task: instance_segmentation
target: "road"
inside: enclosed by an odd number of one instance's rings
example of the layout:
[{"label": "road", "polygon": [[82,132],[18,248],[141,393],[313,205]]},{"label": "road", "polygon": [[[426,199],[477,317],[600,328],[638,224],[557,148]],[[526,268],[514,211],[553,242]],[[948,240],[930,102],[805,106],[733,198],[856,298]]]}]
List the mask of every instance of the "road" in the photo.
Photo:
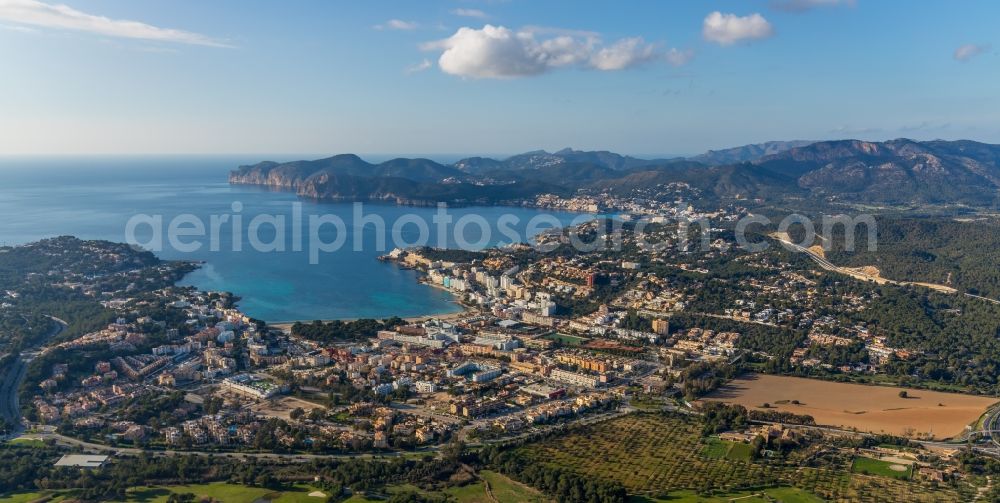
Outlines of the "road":
[{"label": "road", "polygon": [[[185,450],[162,450],[126,447],[118,447],[88,442],[49,431],[22,435],[23,439],[51,440],[60,445],[74,448],[89,452],[105,453],[113,455],[139,455],[144,454],[156,456],[195,456],[237,459],[255,459],[299,463],[303,463],[319,459],[360,459],[393,457],[403,457],[415,454],[423,454],[436,455],[442,446],[438,445],[422,448],[415,451],[399,452],[343,454],[256,453],[250,452],[224,452]],[[629,406],[617,410],[600,414],[584,416],[572,422],[572,424],[591,424],[619,417],[633,411]],[[526,438],[571,423],[562,423],[525,432],[515,436],[486,441],[487,444],[502,444]]]},{"label": "road", "polygon": [[988,447],[978,446],[977,449],[983,452],[988,452],[996,456],[1000,456],[1000,405],[987,411],[981,425],[980,429],[968,432],[962,436],[962,440],[975,440],[975,437],[988,439],[993,447]]},{"label": "road", "polygon": [[[958,290],[952,287],[937,284],[921,282],[897,281],[866,273],[857,268],[848,268],[835,265],[814,251],[791,242],[787,234],[773,233],[769,235],[790,249],[806,254],[824,269],[853,277],[860,280],[874,282],[878,284],[890,284],[904,286],[919,286],[947,294],[957,294]],[[965,293],[967,297],[977,298],[999,304],[1000,301]]]},{"label": "road", "polygon": [[990,298],[972,294],[970,293],[965,293],[963,294],[967,297],[983,300],[995,304],[1000,304],[1000,300]]},{"label": "road", "polygon": [[[17,391],[24,377],[26,366],[21,358],[16,358],[5,368],[0,381],[0,415],[7,424],[14,425],[20,424],[19,402],[18,403]],[[18,433],[19,429],[12,432],[14,434]]]},{"label": "road", "polygon": [[50,339],[61,333],[67,325],[64,320],[49,316],[56,324],[47,336],[37,346],[21,351],[19,356],[6,370],[3,374],[3,379],[0,383],[0,414],[7,423],[15,426],[8,434],[12,437],[16,437],[23,431],[23,427],[19,401],[19,389],[26,373],[27,365],[32,359],[27,355],[31,353]]},{"label": "road", "polygon": [[[959,293],[957,289],[943,285],[920,282],[895,281],[884,278],[867,274],[855,268],[846,268],[834,265],[823,257],[808,249],[791,242],[784,236],[774,232],[771,236],[793,250],[806,254],[820,265],[823,269],[851,276],[857,279],[876,282],[880,284],[885,283],[906,286],[922,286],[942,293],[955,294]],[[1000,300],[973,294],[966,292],[961,292],[965,297],[972,298],[1000,305]]]},{"label": "road", "polygon": [[996,433],[1000,427],[1000,406],[987,413],[987,416],[983,423],[983,428],[987,431],[991,441],[996,447],[1000,448],[1000,441]]},{"label": "road", "polygon": [[[306,454],[272,453],[229,452],[161,450],[125,447],[117,447],[87,442],[77,439],[50,432],[22,435],[24,439],[52,440],[59,445],[80,449],[85,451],[115,454],[136,455],[145,454],[157,456],[192,456],[217,457],[235,459],[259,459],[292,462],[306,462],[318,459],[343,458],[361,458],[400,457],[413,453],[409,452],[368,453],[348,454]],[[437,445],[415,451],[419,453],[435,454],[439,449]]]},{"label": "road", "polygon": [[877,276],[870,275],[853,269],[837,266],[830,262],[822,256],[809,249],[794,243],[790,239],[787,234],[773,233],[769,235],[780,242],[788,248],[801,253],[805,253],[824,269],[854,277],[861,280],[872,281],[878,283],[896,283],[896,282]]}]

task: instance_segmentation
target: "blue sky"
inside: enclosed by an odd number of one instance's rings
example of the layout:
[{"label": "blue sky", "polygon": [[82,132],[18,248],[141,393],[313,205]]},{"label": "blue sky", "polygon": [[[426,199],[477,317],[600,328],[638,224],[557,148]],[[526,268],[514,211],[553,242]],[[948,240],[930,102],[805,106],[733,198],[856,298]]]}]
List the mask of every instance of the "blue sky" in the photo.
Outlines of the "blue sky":
[{"label": "blue sky", "polygon": [[440,1],[354,2],[296,1],[64,0],[63,5],[32,0],[0,0],[0,154],[272,153],[507,154],[542,148],[606,149],[636,155],[683,154],[769,140],[847,138],[968,138],[1000,144],[1000,40],[996,40],[1000,2],[904,2],[865,0],[782,0],[703,2]]}]

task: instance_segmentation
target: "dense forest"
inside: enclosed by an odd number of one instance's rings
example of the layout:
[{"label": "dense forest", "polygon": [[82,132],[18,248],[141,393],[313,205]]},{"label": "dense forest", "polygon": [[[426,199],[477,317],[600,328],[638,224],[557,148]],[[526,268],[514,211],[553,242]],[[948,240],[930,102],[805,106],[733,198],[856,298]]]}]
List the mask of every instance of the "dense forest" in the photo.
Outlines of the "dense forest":
[{"label": "dense forest", "polygon": [[0,288],[8,288],[15,287],[34,275],[43,275],[53,271],[68,273],[90,275],[104,275],[116,272],[156,265],[161,262],[152,253],[136,251],[130,245],[99,241],[89,242],[70,237],[61,237],[44,240],[24,246],[8,247],[0,247]]},{"label": "dense forest", "polygon": [[869,250],[868,233],[864,226],[859,226],[855,231],[854,251],[845,250],[844,226],[836,226],[831,241],[835,249],[826,253],[827,258],[837,265],[848,266],[873,266],[879,269],[883,277],[896,280],[934,283],[955,287],[961,291],[1000,299],[1000,224],[996,219],[984,217],[964,219],[935,217],[923,218],[885,216],[877,218],[877,241],[873,250]]},{"label": "dense forest", "polygon": [[298,322],[294,323],[291,328],[292,335],[323,343],[350,342],[363,341],[375,337],[379,330],[388,330],[405,322],[401,318],[395,317],[385,320],[363,319],[352,321],[343,321],[337,320],[330,322],[324,322],[317,320],[309,324]]}]

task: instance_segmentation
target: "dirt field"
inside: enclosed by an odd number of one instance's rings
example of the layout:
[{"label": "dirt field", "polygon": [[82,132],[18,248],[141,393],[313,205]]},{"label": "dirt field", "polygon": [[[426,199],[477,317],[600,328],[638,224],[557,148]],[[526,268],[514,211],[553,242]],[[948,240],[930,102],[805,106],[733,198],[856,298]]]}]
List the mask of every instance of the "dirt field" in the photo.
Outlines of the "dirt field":
[{"label": "dirt field", "polygon": [[[853,428],[863,431],[899,435],[910,435],[919,438],[947,439],[961,434],[965,426],[975,422],[988,407],[1000,400],[996,398],[902,388],[839,383],[801,378],[756,374],[738,378],[705,399],[740,404],[750,409],[764,410],[758,407],[767,402],[773,409],[812,416],[819,425]],[[907,391],[908,399],[897,396],[901,390]],[[800,404],[791,404],[796,399]]]},{"label": "dirt field", "polygon": [[326,410],[325,406],[294,397],[285,396],[273,400],[265,401],[252,405],[250,408],[254,411],[268,417],[278,418],[284,420],[289,420],[291,411],[297,408],[301,408],[307,413],[313,409],[318,408]]}]

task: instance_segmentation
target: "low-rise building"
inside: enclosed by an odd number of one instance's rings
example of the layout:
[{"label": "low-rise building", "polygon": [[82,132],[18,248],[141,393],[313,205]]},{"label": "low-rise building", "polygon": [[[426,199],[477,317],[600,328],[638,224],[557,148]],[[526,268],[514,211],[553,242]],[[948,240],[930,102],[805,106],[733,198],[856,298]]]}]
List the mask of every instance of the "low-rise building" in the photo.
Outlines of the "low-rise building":
[{"label": "low-rise building", "polygon": [[550,373],[549,377],[556,380],[568,383],[573,385],[594,388],[598,387],[600,380],[598,377],[590,375],[577,373],[561,369],[553,369]]}]

